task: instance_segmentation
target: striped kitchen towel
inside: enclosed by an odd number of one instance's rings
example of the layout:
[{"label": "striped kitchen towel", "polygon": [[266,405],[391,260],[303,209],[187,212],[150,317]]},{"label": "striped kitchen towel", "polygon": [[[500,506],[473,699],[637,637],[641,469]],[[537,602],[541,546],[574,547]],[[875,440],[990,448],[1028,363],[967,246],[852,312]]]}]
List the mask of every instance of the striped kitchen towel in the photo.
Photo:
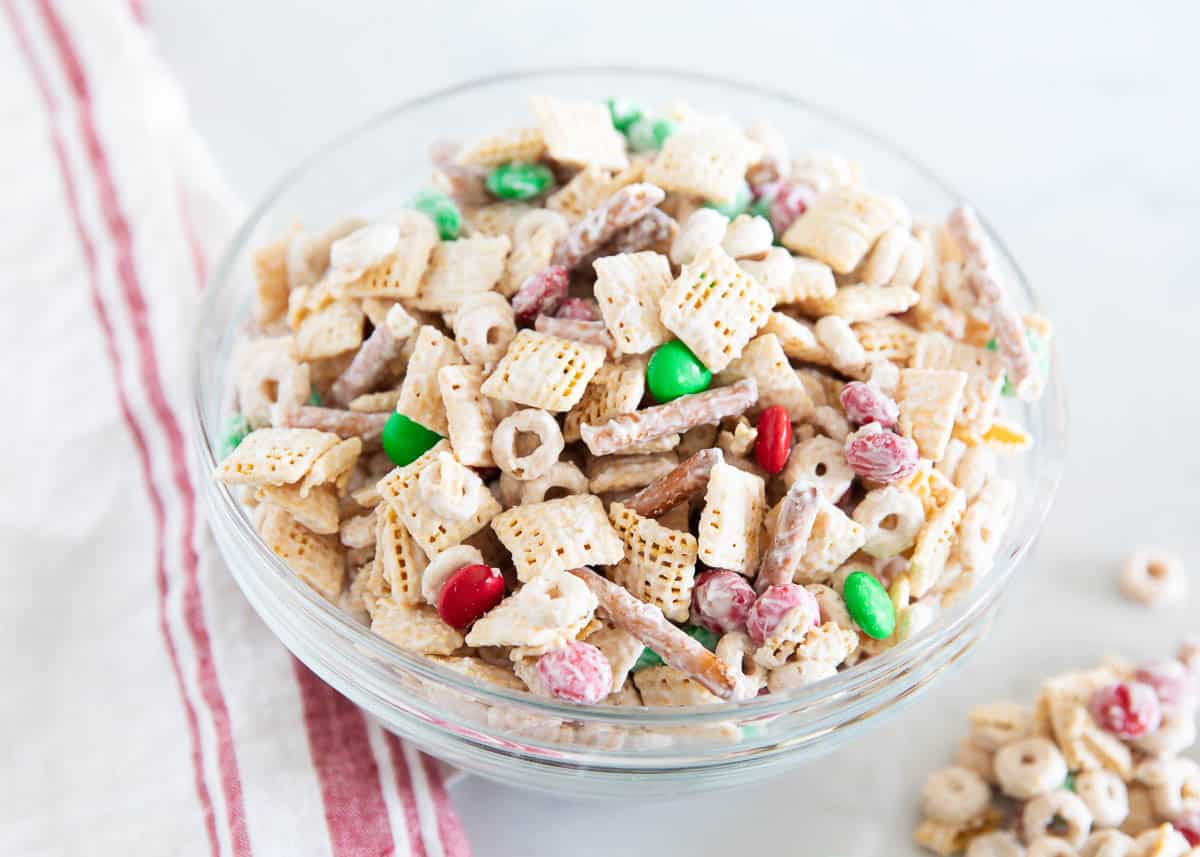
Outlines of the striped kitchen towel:
[{"label": "striped kitchen towel", "polygon": [[4,559],[0,589],[4,690],[0,697],[0,853],[15,855],[469,855],[469,848],[433,761],[384,731],[290,656],[257,619],[224,569],[198,511],[197,484],[187,468],[182,424],[189,345],[198,290],[241,211],[189,122],[184,98],[161,61],[134,4],[80,0],[0,0],[0,291],[0,383],[7,413],[0,423],[0,538]]}]

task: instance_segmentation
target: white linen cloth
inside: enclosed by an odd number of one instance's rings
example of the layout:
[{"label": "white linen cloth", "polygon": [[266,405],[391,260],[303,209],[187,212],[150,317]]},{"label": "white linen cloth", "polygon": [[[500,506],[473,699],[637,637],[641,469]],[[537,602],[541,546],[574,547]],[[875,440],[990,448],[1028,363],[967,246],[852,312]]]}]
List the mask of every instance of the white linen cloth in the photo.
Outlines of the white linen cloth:
[{"label": "white linen cloth", "polygon": [[470,852],[433,761],[386,733],[292,658],[253,614],[220,561],[198,511],[198,476],[187,470],[182,418],[194,304],[207,271],[239,218],[240,209],[192,127],[183,98],[142,25],[138,5],[47,0],[0,0],[0,295],[0,377],[7,413],[0,429],[0,544],[4,561],[0,618],[5,686],[0,702],[0,853],[8,855],[395,855],[464,857]]}]

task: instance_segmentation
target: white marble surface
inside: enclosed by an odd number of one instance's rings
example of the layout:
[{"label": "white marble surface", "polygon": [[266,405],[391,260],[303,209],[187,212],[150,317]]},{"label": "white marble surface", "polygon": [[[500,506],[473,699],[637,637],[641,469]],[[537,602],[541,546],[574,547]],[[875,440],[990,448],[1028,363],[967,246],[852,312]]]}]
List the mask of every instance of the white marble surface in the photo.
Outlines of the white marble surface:
[{"label": "white marble surface", "polygon": [[859,118],[937,166],[990,216],[1044,296],[1059,328],[1072,409],[1071,451],[1061,493],[1036,553],[1021,572],[996,631],[970,662],[901,715],[856,745],[767,785],[668,804],[591,804],[539,798],[473,779],[455,788],[463,819],[481,857],[593,856],[620,853],[699,855],[770,853],[870,857],[908,853],[916,790],[926,770],[947,760],[970,703],[1009,694],[1028,695],[1042,672],[1086,662],[1106,651],[1165,652],[1195,620],[1200,594],[1183,606],[1153,614],[1123,603],[1112,584],[1117,558],[1137,542],[1169,545],[1200,568],[1200,533],[1194,489],[1200,478],[1193,436],[1200,412],[1194,377],[1200,298],[1195,272],[1200,214],[1200,124],[1195,113],[1200,7],[1194,4],[1010,3],[801,4],[647,3],[500,3],[262,2],[176,0],[149,5],[151,25],[190,96],[197,122],[244,198],[253,199],[285,167],[334,132],[401,98],[500,69],[587,61],[691,67],[772,83]]}]

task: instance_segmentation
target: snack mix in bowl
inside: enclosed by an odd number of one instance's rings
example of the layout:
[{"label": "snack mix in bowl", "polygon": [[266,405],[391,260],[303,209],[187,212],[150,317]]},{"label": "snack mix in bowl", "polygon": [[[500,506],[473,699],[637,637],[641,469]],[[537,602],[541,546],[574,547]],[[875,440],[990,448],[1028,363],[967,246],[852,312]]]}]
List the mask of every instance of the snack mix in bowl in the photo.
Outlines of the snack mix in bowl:
[{"label": "snack mix in bowl", "polygon": [[232,412],[216,477],[239,491],[264,542],[306,583],[390,642],[483,682],[582,705],[677,706],[746,699],[815,682],[912,638],[990,569],[1018,497],[996,460],[1029,447],[1029,433],[1000,410],[1005,396],[1032,403],[1044,386],[1051,334],[1046,319],[1018,313],[973,211],[958,207],[943,221],[915,220],[903,201],[869,188],[858,163],[835,155],[790,152],[780,134],[762,122],[748,127],[677,104],[654,114],[622,98],[603,105],[535,96],[528,125],[432,149],[432,181],[405,210],[370,222],[351,218],[315,234],[298,228],[257,252],[255,319],[236,354]]}]

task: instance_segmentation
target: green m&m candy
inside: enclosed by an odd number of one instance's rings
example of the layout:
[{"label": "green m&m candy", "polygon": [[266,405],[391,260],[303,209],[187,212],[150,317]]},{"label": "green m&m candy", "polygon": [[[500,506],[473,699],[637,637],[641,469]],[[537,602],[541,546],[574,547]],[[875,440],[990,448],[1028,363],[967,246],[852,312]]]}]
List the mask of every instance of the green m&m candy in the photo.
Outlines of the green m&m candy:
[{"label": "green m&m candy", "polygon": [[660,403],[666,403],[681,396],[702,392],[711,384],[712,374],[687,346],[677,338],[665,343],[654,351],[647,365],[647,384],[654,399]]},{"label": "green m&m candy", "polygon": [[896,616],[894,606],[887,591],[880,582],[870,575],[861,571],[855,571],[846,578],[843,591],[843,597],[849,614],[868,636],[874,639],[886,639],[894,633],[896,624]]},{"label": "green m&m candy", "polygon": [[607,103],[613,126],[622,133],[628,132],[631,126],[643,117],[643,111],[640,105],[626,97],[615,97],[609,99]]},{"label": "green m&m candy", "polygon": [[658,150],[664,143],[676,130],[674,123],[667,118],[643,116],[634,122],[627,131],[627,137],[631,149],[637,152]]},{"label": "green m&m candy", "polygon": [[495,168],[486,177],[485,184],[489,192],[499,198],[510,200],[527,200],[541,195],[553,185],[554,176],[551,170],[544,164],[511,162]]},{"label": "green m&m candy", "polygon": [[384,427],[381,440],[385,452],[392,461],[399,466],[405,466],[414,461],[442,440],[441,436],[400,413],[392,413]]},{"label": "green m&m candy", "polygon": [[744,180],[738,189],[734,199],[727,203],[721,204],[713,202],[705,203],[705,207],[715,210],[732,220],[746,212],[750,205],[752,194],[748,184]]},{"label": "green m&m candy", "polygon": [[412,204],[415,209],[422,212],[432,219],[442,240],[452,240],[458,237],[462,223],[462,215],[454,201],[448,195],[436,190],[431,189],[420,192],[414,199]]},{"label": "green m&m candy", "polygon": [[229,456],[240,444],[252,430],[250,423],[241,413],[235,413],[228,419],[220,444],[220,453],[222,458]]},{"label": "green m&m candy", "polygon": [[309,404],[315,406],[321,406],[323,402],[321,394],[316,387],[311,387],[308,399]]},{"label": "green m&m candy", "polygon": [[[698,626],[684,626],[682,630],[710,651],[714,651],[719,641],[719,635],[713,632]],[[661,657],[651,649],[646,646],[641,654],[631,669],[631,673],[650,667],[663,665]]]}]

